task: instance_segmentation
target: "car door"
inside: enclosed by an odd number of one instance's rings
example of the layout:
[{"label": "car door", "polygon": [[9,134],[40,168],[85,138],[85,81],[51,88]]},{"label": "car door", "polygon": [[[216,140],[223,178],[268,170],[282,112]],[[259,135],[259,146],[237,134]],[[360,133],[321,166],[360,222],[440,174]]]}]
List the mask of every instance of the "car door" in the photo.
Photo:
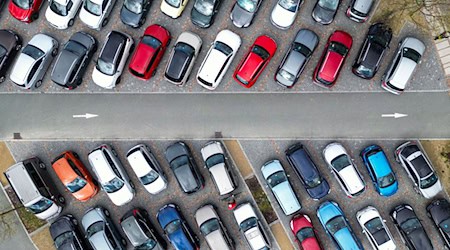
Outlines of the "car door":
[{"label": "car door", "polygon": [[41,66],[43,65],[44,57],[42,57],[38,59],[32,67],[27,78],[27,82],[26,85],[32,84],[33,83],[40,79],[40,75],[42,74]]}]

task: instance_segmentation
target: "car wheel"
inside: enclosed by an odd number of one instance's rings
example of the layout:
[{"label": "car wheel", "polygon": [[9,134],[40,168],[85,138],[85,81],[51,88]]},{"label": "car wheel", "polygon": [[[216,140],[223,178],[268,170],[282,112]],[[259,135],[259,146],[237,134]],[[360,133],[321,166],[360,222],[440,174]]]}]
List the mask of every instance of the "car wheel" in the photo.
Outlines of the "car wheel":
[{"label": "car wheel", "polygon": [[31,21],[37,20],[39,17],[39,12],[36,12],[32,14],[31,17]]},{"label": "car wheel", "polygon": [[39,168],[42,169],[46,169],[46,167],[44,163],[40,162],[39,164]]},{"label": "car wheel", "polygon": [[152,73],[152,77],[156,75],[156,68]]},{"label": "car wheel", "polygon": [[0,83],[3,83],[5,80],[5,76],[1,76],[0,79]]},{"label": "car wheel", "polygon": [[59,197],[57,198],[60,203],[64,204],[65,202],[65,198],[64,197],[60,195],[61,196],[57,196]]},{"label": "car wheel", "polygon": [[68,27],[69,27],[73,26],[74,22],[74,19],[70,19],[68,23]]},{"label": "car wheel", "polygon": [[[121,76],[119,76],[116,81],[116,85],[120,84],[121,80]],[[117,156],[117,154],[115,153],[113,154]],[[115,152],[114,150],[113,152]]]},{"label": "car wheel", "polygon": [[107,209],[103,209],[105,210],[103,211],[106,217],[110,217],[110,213]]},{"label": "car wheel", "polygon": [[123,246],[126,246],[127,244],[127,240],[126,242],[125,238],[121,238],[121,242]]},{"label": "car wheel", "polygon": [[77,219],[73,218],[72,221],[73,225],[77,226],[78,224],[78,223]]},{"label": "car wheel", "polygon": [[56,49],[53,49],[52,54],[53,58],[54,57],[58,54],[58,48],[54,48]]},{"label": "car wheel", "polygon": [[22,45],[20,44],[18,44],[15,46],[15,50],[18,51],[22,48]]},{"label": "car wheel", "polygon": [[102,27],[106,26],[109,20],[107,19],[109,18],[105,18],[102,22]]},{"label": "car wheel", "polygon": [[146,17],[144,17],[140,20],[139,25],[140,26],[142,26],[146,21]]},{"label": "car wheel", "polygon": [[42,85],[42,80],[38,80],[35,84],[35,87],[38,88]]}]

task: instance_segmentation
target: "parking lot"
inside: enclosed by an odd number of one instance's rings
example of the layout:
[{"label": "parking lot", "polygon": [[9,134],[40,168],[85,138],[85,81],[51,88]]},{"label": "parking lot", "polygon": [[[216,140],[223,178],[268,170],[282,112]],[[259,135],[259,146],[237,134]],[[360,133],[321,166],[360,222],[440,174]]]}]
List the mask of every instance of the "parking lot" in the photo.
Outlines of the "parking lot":
[{"label": "parking lot", "polygon": [[[139,80],[131,75],[128,71],[124,72],[121,83],[114,90],[106,90],[94,84],[91,76],[94,66],[94,62],[90,63],[82,84],[76,89],[69,92],[98,93],[114,93],[118,92],[139,93],[159,93],[210,92],[197,84],[194,77],[212,42],[219,31],[223,29],[229,29],[241,36],[243,43],[222,82],[214,92],[297,92],[301,93],[314,92],[324,93],[329,92],[382,92],[380,85],[380,80],[383,73],[391,59],[400,39],[408,35],[416,36],[426,43],[427,49],[420,65],[406,91],[444,91],[448,89],[435,47],[427,34],[422,33],[412,25],[406,25],[399,36],[394,36],[391,42],[391,48],[386,56],[378,73],[373,80],[362,80],[351,73],[351,66],[357,54],[369,27],[369,23],[360,24],[352,21],[345,16],[345,10],[350,0],[342,1],[334,22],[330,25],[324,26],[314,22],[310,14],[316,1],[305,1],[293,26],[287,30],[279,30],[270,23],[270,13],[276,1],[264,1],[253,23],[249,28],[239,29],[232,24],[229,15],[234,1],[223,1],[213,25],[207,29],[202,29],[193,25],[190,20],[190,12],[194,2],[190,0],[182,16],[174,20],[162,13],[159,7],[161,1],[153,1],[145,23],[140,29],[131,29],[120,22],[119,14],[124,0],[118,0],[111,14],[109,24],[100,31],[90,30],[77,16],[74,26],[66,30],[58,30],[50,26],[45,17],[45,13],[48,3],[44,1],[38,20],[30,24],[21,23],[10,16],[6,5],[0,12],[0,28],[14,30],[21,36],[25,45],[33,35],[39,32],[51,35],[59,41],[62,46],[74,32],[85,31],[93,35],[99,42],[99,48],[103,45],[107,33],[112,30],[118,30],[130,34],[136,43],[147,26],[154,23],[161,24],[169,30],[172,36],[172,46],[182,31],[193,31],[203,38],[203,46],[193,68],[189,82],[184,87],[178,87],[163,80],[164,69],[168,59],[168,50],[165,54],[158,68],[156,75],[148,81]],[[289,45],[300,28],[308,28],[319,34],[320,42],[311,59],[294,88],[287,90],[277,85],[273,80],[274,74]],[[320,88],[312,83],[312,74],[322,52],[329,35],[338,28],[347,32],[353,36],[353,46],[343,68],[336,85],[330,90]],[[243,88],[232,79],[232,74],[237,65],[257,36],[264,34],[271,36],[278,43],[278,49],[275,56],[264,71],[255,85],[250,89]],[[53,63],[45,76],[43,85],[38,89],[33,91],[20,89],[8,79],[0,85],[0,92],[19,92],[68,93],[68,91],[51,82],[50,75]],[[99,49],[94,56],[95,60],[99,53]]]}]

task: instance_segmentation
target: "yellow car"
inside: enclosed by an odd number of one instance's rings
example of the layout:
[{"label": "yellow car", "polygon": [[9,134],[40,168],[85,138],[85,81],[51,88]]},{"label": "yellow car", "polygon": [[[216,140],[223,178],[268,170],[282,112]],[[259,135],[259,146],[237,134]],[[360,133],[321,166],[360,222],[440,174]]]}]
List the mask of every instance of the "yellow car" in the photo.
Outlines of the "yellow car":
[{"label": "yellow car", "polygon": [[162,12],[172,18],[177,18],[181,15],[189,0],[162,0],[161,7],[160,7]]}]

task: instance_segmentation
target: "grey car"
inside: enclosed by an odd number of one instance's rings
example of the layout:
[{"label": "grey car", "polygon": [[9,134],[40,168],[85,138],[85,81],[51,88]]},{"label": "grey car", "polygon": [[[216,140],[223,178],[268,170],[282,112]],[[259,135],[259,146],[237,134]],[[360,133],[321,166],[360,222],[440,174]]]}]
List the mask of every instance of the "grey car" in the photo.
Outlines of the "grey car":
[{"label": "grey car", "polygon": [[234,25],[239,28],[244,28],[250,26],[263,0],[237,0],[233,7],[231,12],[230,17]]},{"label": "grey car", "polygon": [[279,66],[276,72],[275,77],[275,81],[283,87],[292,88],[297,81],[311,57],[318,44],[319,40],[318,36],[312,31],[307,29],[302,29],[298,31],[298,32],[294,40],[290,46]]},{"label": "grey car", "polygon": [[332,23],[336,14],[340,1],[341,0],[318,0],[312,12],[312,16],[315,21],[321,24],[327,25],[328,24]]},{"label": "grey car", "polygon": [[226,229],[222,223],[216,211],[212,205],[206,204],[198,209],[195,214],[196,221],[201,233],[205,238],[208,245],[210,249],[215,250],[229,250],[234,249],[234,244],[228,234]]},{"label": "grey car", "polygon": [[51,80],[60,86],[69,89],[74,89],[82,83],[82,79],[90,60],[97,48],[97,42],[92,36],[84,32],[78,32],[74,34],[64,46],[57,59],[51,74]]}]

